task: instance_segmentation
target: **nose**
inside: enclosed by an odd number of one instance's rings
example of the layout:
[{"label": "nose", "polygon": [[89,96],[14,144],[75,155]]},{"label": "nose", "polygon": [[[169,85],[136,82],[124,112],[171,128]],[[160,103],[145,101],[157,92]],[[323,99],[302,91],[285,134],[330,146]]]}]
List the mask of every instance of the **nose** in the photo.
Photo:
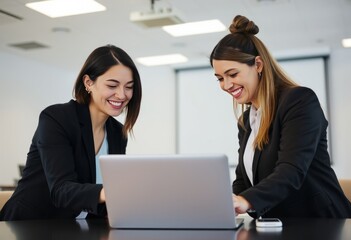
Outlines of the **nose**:
[{"label": "nose", "polygon": [[116,91],[115,92],[115,96],[120,100],[124,100],[126,96],[125,91],[123,87],[117,87]]},{"label": "nose", "polygon": [[226,91],[232,88],[234,84],[229,78],[225,77],[222,82],[222,86],[223,90],[227,90]]}]

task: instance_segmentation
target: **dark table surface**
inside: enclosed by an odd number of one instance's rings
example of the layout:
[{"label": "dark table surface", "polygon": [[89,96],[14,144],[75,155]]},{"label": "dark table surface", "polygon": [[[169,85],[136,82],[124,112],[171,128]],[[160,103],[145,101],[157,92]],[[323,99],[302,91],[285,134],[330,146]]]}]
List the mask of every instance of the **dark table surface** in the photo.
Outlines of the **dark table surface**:
[{"label": "dark table surface", "polygon": [[312,240],[351,240],[351,219],[282,219],[283,225],[282,229],[275,229],[263,231],[257,229],[252,219],[245,215],[245,224],[238,230],[138,230],[132,230],[110,229],[108,221],[104,219],[74,220],[46,220],[24,221],[0,222],[0,240],[46,240],[50,239],[65,240],[77,240],[81,239],[88,240],[252,240],[265,239],[269,240],[282,239],[301,240],[305,239]]}]

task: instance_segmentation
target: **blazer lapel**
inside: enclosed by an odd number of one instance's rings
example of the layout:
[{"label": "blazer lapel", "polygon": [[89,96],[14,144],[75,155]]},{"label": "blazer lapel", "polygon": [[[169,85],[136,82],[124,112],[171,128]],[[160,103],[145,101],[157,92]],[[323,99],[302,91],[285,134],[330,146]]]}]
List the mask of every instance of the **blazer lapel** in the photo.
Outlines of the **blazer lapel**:
[{"label": "blazer lapel", "polygon": [[243,172],[245,177],[245,181],[248,186],[252,186],[252,185],[247,175],[244,163],[244,153],[246,148],[247,142],[251,133],[251,129],[249,121],[248,117],[247,119],[244,119],[244,125],[246,130],[244,133],[242,142],[242,146],[240,149],[240,154],[239,152],[240,159],[238,160],[242,162],[242,172]]},{"label": "blazer lapel", "polygon": [[77,104],[77,108],[78,118],[80,122],[82,139],[86,154],[88,156],[88,160],[90,168],[93,183],[94,182],[96,181],[96,174],[95,157],[94,142],[92,130],[91,120],[88,105]]},{"label": "blazer lapel", "polygon": [[[249,112],[250,112],[248,109],[248,113],[246,116],[246,120],[245,118],[244,123],[245,127],[247,130],[244,135],[243,139],[243,143],[244,149],[242,149],[240,154],[242,162],[243,160],[244,153],[247,143],[247,142],[251,133],[251,128],[250,123]],[[257,170],[258,164],[262,151],[255,149],[255,151],[252,166],[253,184],[254,186],[257,182],[257,178],[256,176],[257,174]],[[251,182],[250,182],[246,173],[246,170],[244,170],[246,178],[247,178],[247,182],[249,182],[251,186],[252,186]],[[244,166],[244,164],[241,165]]]},{"label": "blazer lapel", "polygon": [[256,177],[258,168],[257,170],[258,163],[262,152],[263,151],[261,151],[257,149],[255,149],[255,151],[254,156],[252,169],[253,173],[253,183],[255,184],[257,183],[257,179]]}]

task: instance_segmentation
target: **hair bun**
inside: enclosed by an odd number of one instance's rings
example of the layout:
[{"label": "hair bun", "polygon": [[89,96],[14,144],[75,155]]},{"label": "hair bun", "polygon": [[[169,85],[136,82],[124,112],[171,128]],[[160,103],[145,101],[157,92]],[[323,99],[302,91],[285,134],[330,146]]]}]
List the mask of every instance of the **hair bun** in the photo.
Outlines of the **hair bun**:
[{"label": "hair bun", "polygon": [[254,22],[243,16],[239,15],[238,15],[236,16],[235,16],[232,23],[229,28],[230,32],[233,33],[243,33],[253,35],[257,34],[259,32],[259,28],[258,27]]}]

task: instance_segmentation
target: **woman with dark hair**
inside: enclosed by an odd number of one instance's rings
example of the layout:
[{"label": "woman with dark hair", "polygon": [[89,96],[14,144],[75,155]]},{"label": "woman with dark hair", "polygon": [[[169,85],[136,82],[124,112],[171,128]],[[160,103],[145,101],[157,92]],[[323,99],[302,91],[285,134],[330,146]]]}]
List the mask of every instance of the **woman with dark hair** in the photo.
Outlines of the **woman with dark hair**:
[{"label": "woman with dark hair", "polygon": [[[75,98],[67,103],[49,106],[41,112],[37,129],[32,140],[22,178],[19,182],[13,195],[1,210],[0,215],[0,220],[15,220],[83,217],[90,216],[103,217],[107,215],[105,203],[105,196],[100,174],[98,157],[103,154],[126,154],[127,134],[131,132],[139,114],[142,93],[140,78],[137,68],[128,54],[120,48],[110,45],[97,48],[90,54],[77,77],[73,93]],[[124,126],[114,118],[119,115],[125,110],[126,116]]]},{"label": "woman with dark hair", "polygon": [[351,217],[351,205],[345,196],[338,182],[336,175],[331,167],[327,141],[327,128],[328,124],[316,95],[311,89],[299,86],[288,77],[271,55],[263,43],[255,35],[259,32],[259,28],[254,23],[243,16],[237,15],[229,28],[231,33],[222,38],[212,51],[210,61],[221,88],[232,96],[238,118],[239,138],[239,157],[236,169],[236,178],[233,183],[233,194],[234,207],[237,214],[248,212],[254,217],[313,217],[346,218]]}]

